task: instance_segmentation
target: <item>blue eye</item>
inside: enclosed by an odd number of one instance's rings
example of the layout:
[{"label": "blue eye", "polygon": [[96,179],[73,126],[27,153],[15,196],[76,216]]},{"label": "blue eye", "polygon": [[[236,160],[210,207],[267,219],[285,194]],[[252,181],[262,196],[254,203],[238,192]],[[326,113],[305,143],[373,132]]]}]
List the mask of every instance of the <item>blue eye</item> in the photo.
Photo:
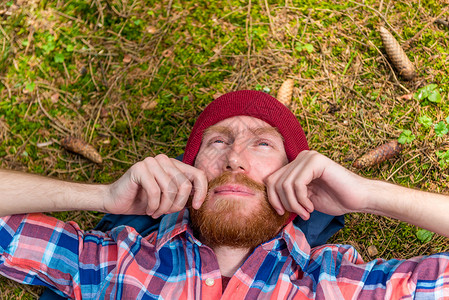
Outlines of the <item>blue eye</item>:
[{"label": "blue eye", "polygon": [[262,146],[270,146],[270,144],[268,142],[262,141],[257,143],[259,144],[257,145]]},{"label": "blue eye", "polygon": [[211,139],[208,143],[208,145],[215,145],[222,147],[223,145],[227,145],[228,144],[226,140],[222,139]]}]

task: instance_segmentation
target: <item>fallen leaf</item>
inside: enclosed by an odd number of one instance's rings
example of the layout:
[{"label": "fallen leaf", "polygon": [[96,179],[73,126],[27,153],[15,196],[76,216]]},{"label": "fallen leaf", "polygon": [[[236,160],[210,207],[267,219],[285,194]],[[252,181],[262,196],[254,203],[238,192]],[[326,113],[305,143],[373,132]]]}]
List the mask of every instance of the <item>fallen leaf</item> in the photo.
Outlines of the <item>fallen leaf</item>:
[{"label": "fallen leaf", "polygon": [[378,251],[375,245],[372,245],[368,247],[367,251],[369,256],[373,257],[377,255],[378,253]]},{"label": "fallen leaf", "polygon": [[128,63],[132,61],[132,58],[129,54],[125,54],[123,60],[124,63]]},{"label": "fallen leaf", "polygon": [[53,144],[55,142],[53,141],[47,141],[49,142],[38,143],[35,145],[39,148],[41,148],[49,146]]},{"label": "fallen leaf", "polygon": [[173,55],[173,51],[171,49],[167,49],[162,52],[162,56],[167,58]]},{"label": "fallen leaf", "polygon": [[155,34],[157,32],[157,28],[153,26],[148,26],[147,28],[147,32],[151,34]]},{"label": "fallen leaf", "polygon": [[107,118],[109,114],[108,110],[106,108],[102,107],[100,113],[100,117],[103,118]]},{"label": "fallen leaf", "polygon": [[220,92],[216,92],[213,96],[213,99],[216,99],[223,95],[224,94]]},{"label": "fallen leaf", "polygon": [[141,108],[144,110],[153,110],[157,105],[157,103],[154,99],[153,101],[149,101],[145,102],[142,103]]},{"label": "fallen leaf", "polygon": [[408,93],[410,94],[405,94],[396,98],[399,100],[405,100],[409,101],[409,100],[413,99],[413,97],[414,93]]},{"label": "fallen leaf", "polygon": [[51,98],[51,102],[55,104],[58,102],[60,94],[58,93],[56,93],[52,95]]}]

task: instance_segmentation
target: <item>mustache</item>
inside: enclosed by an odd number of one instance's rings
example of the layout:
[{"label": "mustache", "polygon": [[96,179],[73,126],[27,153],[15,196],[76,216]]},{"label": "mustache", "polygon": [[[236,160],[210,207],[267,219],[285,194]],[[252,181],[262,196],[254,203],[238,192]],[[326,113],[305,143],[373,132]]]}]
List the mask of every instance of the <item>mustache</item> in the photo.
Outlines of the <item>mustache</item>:
[{"label": "mustache", "polygon": [[217,177],[209,181],[208,186],[209,193],[213,189],[217,187],[222,185],[231,183],[240,184],[247,187],[256,192],[261,192],[266,194],[267,190],[265,185],[261,183],[255,181],[245,174],[241,173],[224,172],[224,173]]}]

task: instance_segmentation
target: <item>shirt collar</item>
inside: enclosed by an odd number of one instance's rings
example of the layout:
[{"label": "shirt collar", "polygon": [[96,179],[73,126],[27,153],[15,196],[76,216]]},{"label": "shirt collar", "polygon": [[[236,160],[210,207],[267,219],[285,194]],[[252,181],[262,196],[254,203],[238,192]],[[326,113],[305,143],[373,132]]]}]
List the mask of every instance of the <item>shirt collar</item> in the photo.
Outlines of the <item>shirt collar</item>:
[{"label": "shirt collar", "polygon": [[304,270],[307,266],[309,262],[310,256],[310,252],[311,248],[304,234],[301,229],[294,224],[294,222],[291,222],[285,226],[278,236],[285,241],[287,248],[290,253],[292,257],[300,267]]},{"label": "shirt collar", "polygon": [[[274,251],[278,246],[280,241],[283,240],[291,256],[302,269],[305,269],[309,261],[310,255],[310,246],[300,228],[295,225],[294,222],[289,222],[275,238],[261,245],[266,251]],[[176,213],[166,215],[162,218],[156,240],[156,246],[158,250],[167,242],[173,238],[185,232],[187,236],[186,238],[199,245],[203,244],[195,238],[189,225],[189,210],[186,208]]]},{"label": "shirt collar", "polygon": [[175,237],[186,232],[187,237],[190,241],[202,245],[197,239],[193,237],[192,231],[189,225],[189,212],[187,208],[184,209],[176,213],[168,214],[164,216],[161,220],[159,227],[158,233],[156,239],[156,247],[158,250],[166,244],[169,241]]}]

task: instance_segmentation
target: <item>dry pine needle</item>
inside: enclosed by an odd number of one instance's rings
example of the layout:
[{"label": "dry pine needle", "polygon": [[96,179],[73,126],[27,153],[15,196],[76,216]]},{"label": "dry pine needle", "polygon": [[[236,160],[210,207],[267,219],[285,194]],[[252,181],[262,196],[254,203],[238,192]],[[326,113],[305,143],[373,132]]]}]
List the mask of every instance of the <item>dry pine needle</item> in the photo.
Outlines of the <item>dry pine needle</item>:
[{"label": "dry pine needle", "polygon": [[382,39],[386,52],[390,60],[395,68],[398,72],[400,76],[407,80],[412,80],[416,75],[414,66],[407,56],[406,54],[398,42],[390,32],[385,28],[381,26],[379,29],[380,35]]},{"label": "dry pine needle", "polygon": [[294,84],[294,80],[292,79],[288,79],[283,82],[277,94],[277,99],[286,106],[288,107],[291,105],[293,90]]},{"label": "dry pine needle", "polygon": [[387,160],[397,155],[402,151],[403,147],[397,140],[393,140],[389,142],[379,146],[376,148],[370,151],[358,159],[354,162],[353,166],[360,169],[361,168],[369,167],[378,164]]},{"label": "dry pine needle", "polygon": [[102,163],[102,160],[103,161],[101,156],[94,147],[90,145],[83,140],[72,136],[66,136],[61,142],[61,146],[67,150],[68,150],[81,155],[95,163]]}]

